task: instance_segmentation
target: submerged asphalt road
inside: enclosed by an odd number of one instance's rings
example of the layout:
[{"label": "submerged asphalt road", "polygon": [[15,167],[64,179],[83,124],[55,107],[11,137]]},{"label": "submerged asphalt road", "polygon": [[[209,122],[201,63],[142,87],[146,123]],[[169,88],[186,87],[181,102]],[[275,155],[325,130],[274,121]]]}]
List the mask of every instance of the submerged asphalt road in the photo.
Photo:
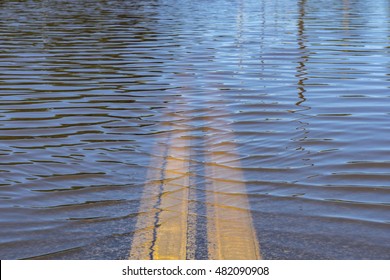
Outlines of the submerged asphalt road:
[{"label": "submerged asphalt road", "polygon": [[370,1],[358,0],[214,0],[210,1],[170,0],[44,0],[40,1],[0,1],[0,258],[5,259],[90,259],[167,258],[207,259],[232,258],[294,259],[390,259],[390,183],[389,115],[390,64],[389,47],[390,14],[387,0]]}]

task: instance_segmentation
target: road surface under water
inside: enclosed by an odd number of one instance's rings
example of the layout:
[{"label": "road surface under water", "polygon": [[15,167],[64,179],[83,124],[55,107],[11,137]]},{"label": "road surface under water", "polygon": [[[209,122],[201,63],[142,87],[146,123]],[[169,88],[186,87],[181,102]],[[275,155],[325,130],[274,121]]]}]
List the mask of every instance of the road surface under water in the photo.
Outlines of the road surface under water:
[{"label": "road surface under water", "polygon": [[[94,259],[171,258],[203,259],[218,258],[310,259],[390,259],[390,3],[386,0],[371,1],[355,0],[199,0],[110,0],[27,0],[0,2],[0,259]],[[170,236],[178,242],[172,248]],[[231,255],[232,250],[243,254]]]}]

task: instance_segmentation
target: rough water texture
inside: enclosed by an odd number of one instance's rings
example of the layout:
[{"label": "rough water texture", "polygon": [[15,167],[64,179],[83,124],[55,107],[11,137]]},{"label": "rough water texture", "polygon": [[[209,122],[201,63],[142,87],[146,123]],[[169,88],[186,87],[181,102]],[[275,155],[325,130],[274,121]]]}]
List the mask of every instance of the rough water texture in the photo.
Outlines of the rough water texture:
[{"label": "rough water texture", "polygon": [[185,126],[189,142],[191,183],[189,210],[189,226],[192,230],[188,258],[207,259],[205,165],[210,151],[230,152],[228,147],[237,146],[238,159],[223,162],[225,168],[242,169],[254,225],[263,257],[267,259],[390,259],[390,10],[389,1],[337,0],[215,0],[201,1],[179,0],[113,1],[83,0],[0,1],[0,259],[42,258],[47,259],[127,259],[141,207],[140,202],[151,164],[164,155],[155,152],[172,135],[173,123]]}]

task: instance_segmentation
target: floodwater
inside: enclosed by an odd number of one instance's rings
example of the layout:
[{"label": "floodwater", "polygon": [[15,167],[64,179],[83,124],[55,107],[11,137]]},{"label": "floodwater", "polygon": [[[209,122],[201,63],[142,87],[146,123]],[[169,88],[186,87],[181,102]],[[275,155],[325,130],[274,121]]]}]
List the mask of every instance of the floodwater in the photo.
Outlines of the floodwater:
[{"label": "floodwater", "polygon": [[390,2],[386,0],[371,1],[355,0],[147,0],[143,1],[129,0],[27,0],[23,1],[0,1],[0,255],[4,259],[128,259],[138,219],[142,214],[142,197],[148,194],[149,171],[163,154],[159,149],[173,137],[183,138],[177,126],[185,127],[191,178],[190,205],[192,240],[190,258],[205,259],[208,253],[206,236],[207,172],[210,151],[229,154],[234,143],[236,157],[218,163],[232,170],[241,170],[246,193],[236,193],[246,197],[262,255],[265,259],[390,259]]}]

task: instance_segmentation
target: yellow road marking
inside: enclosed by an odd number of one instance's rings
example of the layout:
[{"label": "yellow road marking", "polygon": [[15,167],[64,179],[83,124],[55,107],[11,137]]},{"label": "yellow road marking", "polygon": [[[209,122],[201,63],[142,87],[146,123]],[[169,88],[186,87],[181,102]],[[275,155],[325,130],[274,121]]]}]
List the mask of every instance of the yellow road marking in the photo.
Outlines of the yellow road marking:
[{"label": "yellow road marking", "polygon": [[141,202],[141,213],[136,226],[137,230],[134,236],[130,252],[129,259],[186,259],[187,228],[188,208],[189,180],[189,161],[188,140],[184,129],[171,135],[170,145],[166,149],[166,157],[162,148],[157,151],[161,156],[153,165],[158,167],[153,169],[148,175],[149,180],[145,187],[144,195]]},{"label": "yellow road marking", "polygon": [[[137,230],[134,236],[129,257],[131,259],[187,259],[188,207],[190,180],[189,171],[189,159],[190,153],[188,135],[188,130],[174,125],[176,129],[171,133],[169,141],[166,146],[161,143],[157,152],[160,156],[153,164],[157,168],[151,168],[141,203],[140,214],[136,226]],[[215,126],[225,128],[217,133],[205,136],[205,147],[211,147],[205,155],[206,159],[205,170],[207,182],[207,227],[208,249],[210,259],[261,259],[260,249],[252,221],[246,189],[232,133],[228,129],[228,124],[217,118]]]},{"label": "yellow road marking", "polygon": [[187,229],[189,190],[189,156],[187,140],[185,137],[176,137],[173,142],[172,146],[170,150],[170,154],[167,158],[167,163],[165,175],[165,181],[163,187],[163,192],[161,198],[161,211],[159,218],[160,223],[157,231],[153,259],[186,259]]},{"label": "yellow road marking", "polygon": [[148,171],[142,197],[140,203],[139,213],[136,225],[136,231],[133,237],[131,248],[130,247],[129,259],[140,260],[147,260],[151,258],[151,248],[153,244],[155,225],[155,219],[159,210],[155,208],[159,200],[160,190],[164,168],[165,154],[170,143],[165,143],[162,141],[157,141],[157,144],[151,154],[154,156],[154,160],[148,170]]},{"label": "yellow road marking", "polygon": [[[224,139],[223,151],[215,148],[209,152],[207,156],[208,166],[206,169],[207,178],[211,179],[207,189],[208,199],[208,227],[209,259],[261,259],[260,248],[253,225],[242,172],[239,166],[238,156],[235,154],[236,148],[230,135],[225,134],[220,138]],[[236,167],[229,167],[228,163],[234,163]]]}]

